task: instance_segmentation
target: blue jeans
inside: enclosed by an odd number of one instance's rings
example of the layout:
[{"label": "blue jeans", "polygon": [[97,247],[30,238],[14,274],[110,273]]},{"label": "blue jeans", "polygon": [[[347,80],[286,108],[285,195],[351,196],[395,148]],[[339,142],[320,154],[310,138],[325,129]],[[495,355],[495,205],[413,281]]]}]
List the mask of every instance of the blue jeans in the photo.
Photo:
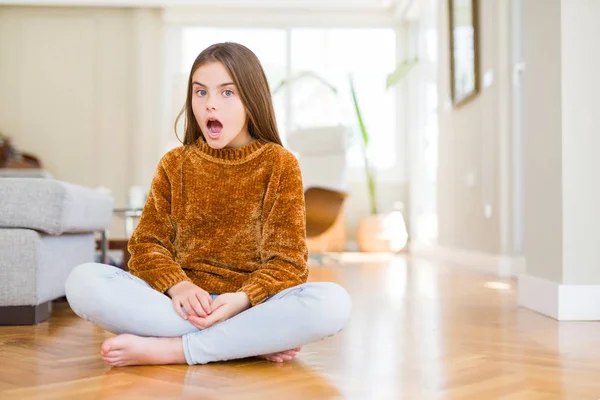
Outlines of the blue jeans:
[{"label": "blue jeans", "polygon": [[153,289],[143,280],[116,267],[97,263],[88,263],[77,266],[70,274],[65,285],[67,299],[73,311],[80,317],[116,334],[127,333],[149,337],[182,337],[183,349],[187,363],[191,365],[249,357],[277,352],[299,347],[335,334],[342,330],[348,322],[351,311],[351,301],[347,291],[337,284],[329,282],[306,283],[284,290],[261,303],[227,320],[203,330],[197,328],[177,314],[169,297]]}]

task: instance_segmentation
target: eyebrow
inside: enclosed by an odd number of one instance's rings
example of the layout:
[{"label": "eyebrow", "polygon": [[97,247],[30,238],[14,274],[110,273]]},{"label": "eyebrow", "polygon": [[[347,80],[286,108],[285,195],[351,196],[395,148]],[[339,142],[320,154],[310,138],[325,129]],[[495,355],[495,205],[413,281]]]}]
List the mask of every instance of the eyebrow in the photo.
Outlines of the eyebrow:
[{"label": "eyebrow", "polygon": [[[226,82],[228,83],[223,83],[217,86],[219,87],[223,87],[232,85],[236,85],[232,82]],[[204,84],[199,82],[193,81],[192,84],[198,85],[204,87],[208,87]]]}]

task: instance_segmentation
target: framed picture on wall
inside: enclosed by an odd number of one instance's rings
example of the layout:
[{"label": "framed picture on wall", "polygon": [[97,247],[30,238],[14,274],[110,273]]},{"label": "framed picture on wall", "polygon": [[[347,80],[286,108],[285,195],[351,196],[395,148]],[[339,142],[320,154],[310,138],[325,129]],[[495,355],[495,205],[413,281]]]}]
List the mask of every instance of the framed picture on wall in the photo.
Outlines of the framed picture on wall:
[{"label": "framed picture on wall", "polygon": [[459,106],[464,104],[476,97],[479,92],[479,52],[478,45],[479,41],[478,32],[478,17],[477,0],[448,0],[449,11],[450,67],[451,95],[454,106]]}]

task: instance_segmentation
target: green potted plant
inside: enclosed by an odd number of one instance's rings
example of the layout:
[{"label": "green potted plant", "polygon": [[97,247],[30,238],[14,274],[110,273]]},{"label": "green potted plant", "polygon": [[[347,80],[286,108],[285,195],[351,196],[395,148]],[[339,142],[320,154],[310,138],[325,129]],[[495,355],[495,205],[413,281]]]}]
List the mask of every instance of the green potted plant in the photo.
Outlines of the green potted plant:
[{"label": "green potted plant", "polygon": [[[354,107],[363,143],[363,150],[364,164],[368,190],[370,210],[370,214],[360,220],[356,234],[357,245],[361,251],[370,252],[377,252],[398,251],[393,244],[399,236],[406,236],[404,221],[397,221],[402,212],[400,203],[396,205],[394,211],[389,215],[381,214],[378,209],[377,192],[375,170],[372,166],[368,157],[368,150],[370,139],[368,131],[362,117],[357,94],[352,77],[350,77],[350,88]],[[418,59],[401,63],[386,79],[386,90],[402,81],[418,63]],[[392,226],[398,222],[402,223],[402,227]]]},{"label": "green potted plant", "polygon": [[[349,76],[349,82],[353,105],[361,135],[364,164],[369,200],[370,214],[360,220],[357,232],[357,243],[361,251],[390,251],[390,245],[389,230],[386,226],[388,216],[380,214],[378,208],[376,181],[375,171],[368,157],[370,138],[368,131],[363,119],[353,78]],[[272,94],[276,94],[285,86],[304,79],[315,79],[330,89],[335,94],[339,93],[337,88],[325,79],[310,71],[303,71],[298,74],[283,80],[273,89]],[[386,77],[386,90],[401,82],[418,63],[418,59],[400,63],[395,70]],[[401,210],[395,210],[395,215]]]}]

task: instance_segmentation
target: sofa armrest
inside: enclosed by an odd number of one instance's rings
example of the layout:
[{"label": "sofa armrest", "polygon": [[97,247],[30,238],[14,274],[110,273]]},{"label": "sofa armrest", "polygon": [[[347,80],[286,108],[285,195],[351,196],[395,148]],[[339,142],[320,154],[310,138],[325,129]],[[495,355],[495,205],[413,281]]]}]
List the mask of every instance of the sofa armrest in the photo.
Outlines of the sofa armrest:
[{"label": "sofa armrest", "polygon": [[0,227],[19,228],[27,228],[53,235],[60,235],[64,233],[78,233],[104,230],[111,225],[114,201],[111,196],[93,189],[52,179],[32,178],[1,178],[0,183]]}]

